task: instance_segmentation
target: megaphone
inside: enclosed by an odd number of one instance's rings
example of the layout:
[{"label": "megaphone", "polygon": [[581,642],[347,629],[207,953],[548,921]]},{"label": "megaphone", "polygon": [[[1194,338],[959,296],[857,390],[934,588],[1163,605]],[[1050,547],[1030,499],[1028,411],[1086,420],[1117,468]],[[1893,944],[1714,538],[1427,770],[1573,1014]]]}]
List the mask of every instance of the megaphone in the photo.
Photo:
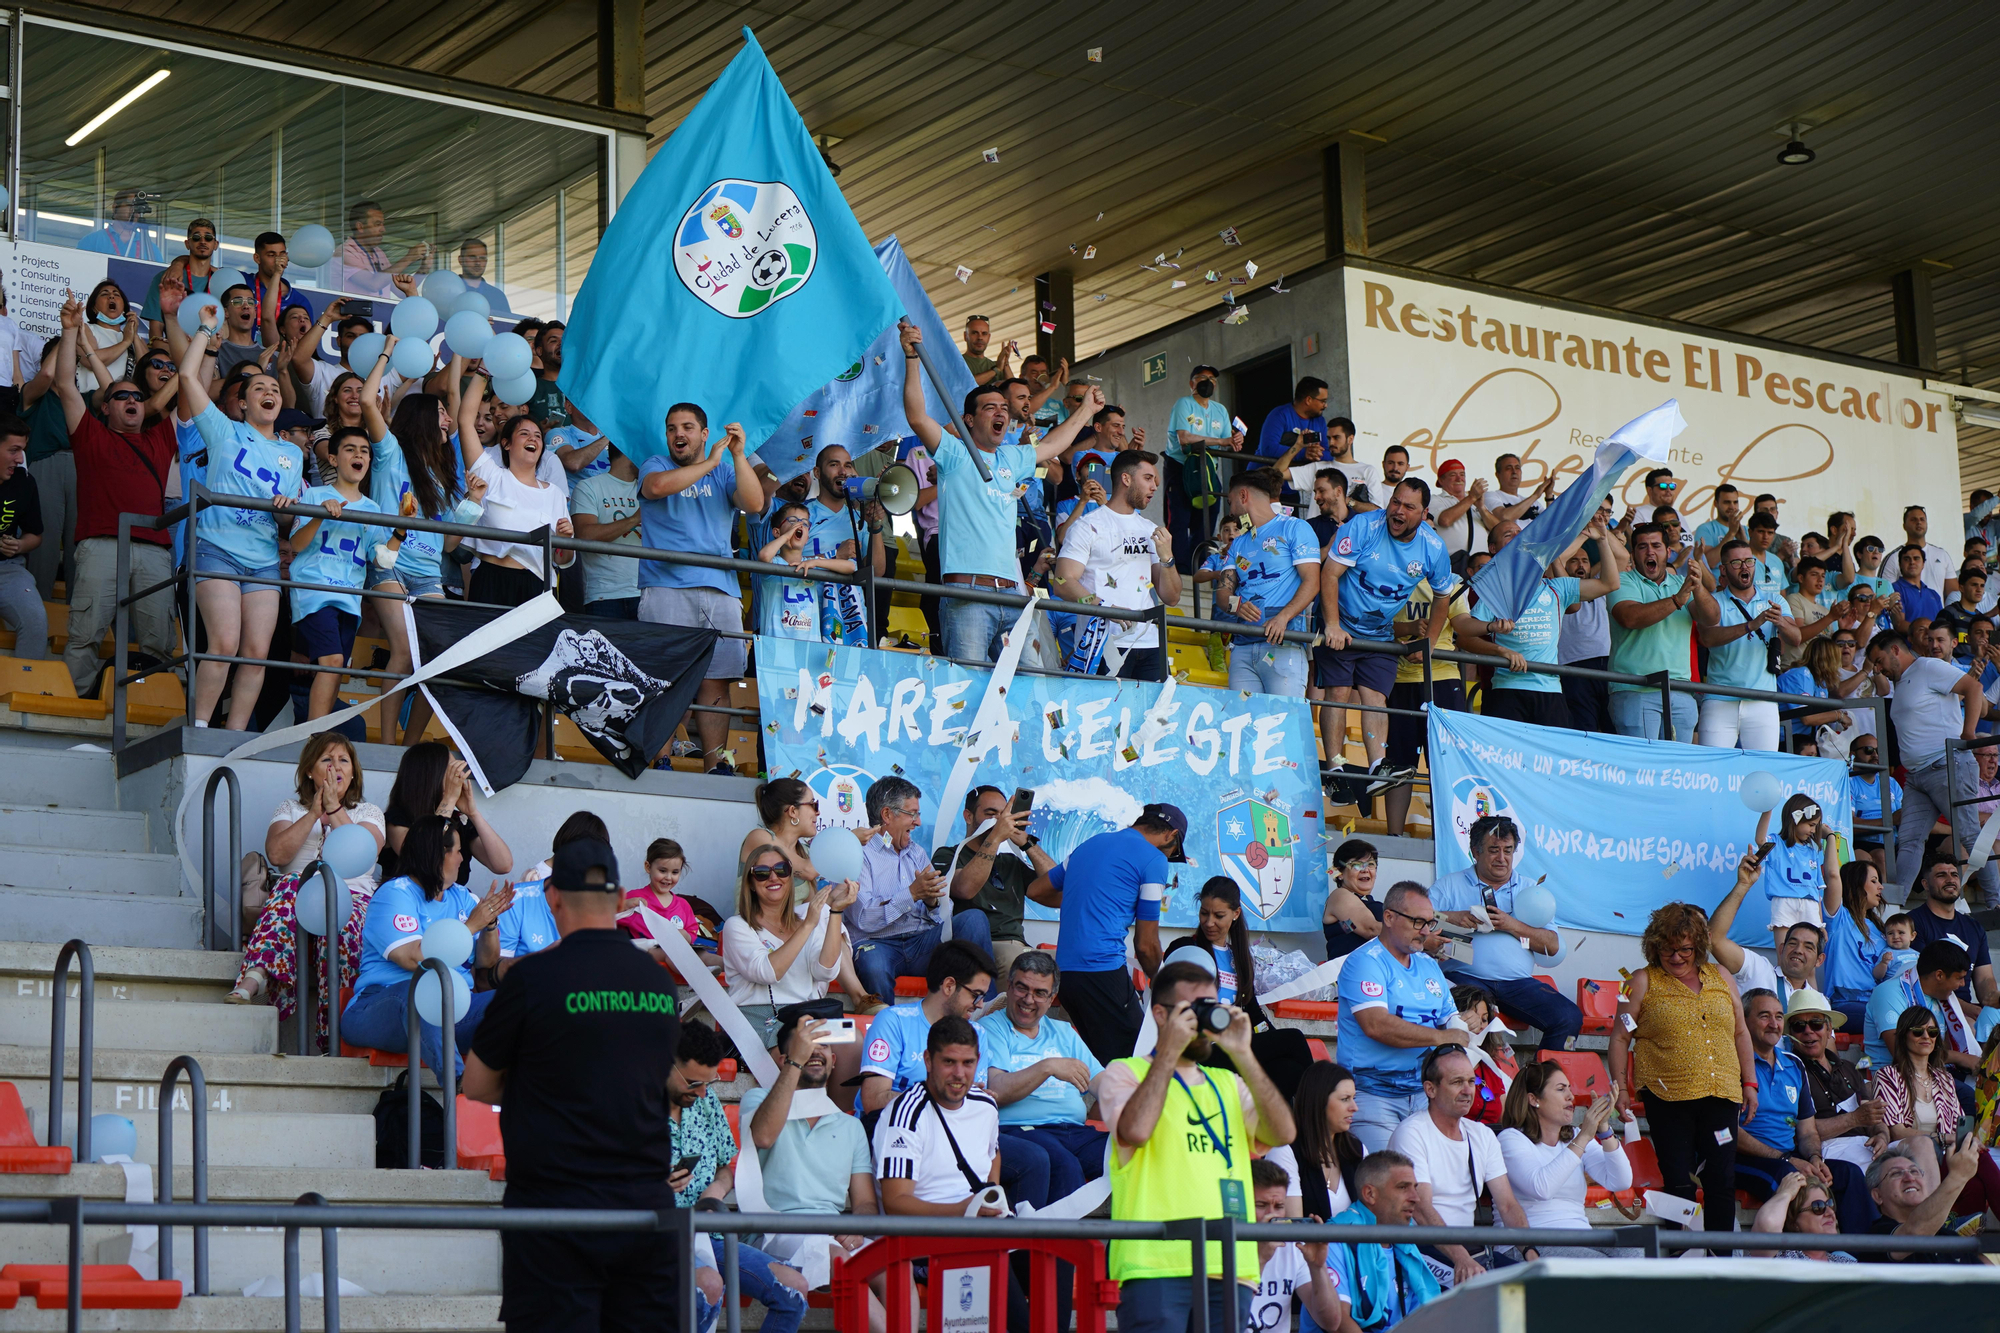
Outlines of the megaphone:
[{"label": "megaphone", "polygon": [[922,486],[915,471],[904,463],[893,463],[878,478],[854,477],[846,479],[843,488],[851,499],[862,502],[878,501],[889,514],[899,516],[911,513],[916,507]]}]

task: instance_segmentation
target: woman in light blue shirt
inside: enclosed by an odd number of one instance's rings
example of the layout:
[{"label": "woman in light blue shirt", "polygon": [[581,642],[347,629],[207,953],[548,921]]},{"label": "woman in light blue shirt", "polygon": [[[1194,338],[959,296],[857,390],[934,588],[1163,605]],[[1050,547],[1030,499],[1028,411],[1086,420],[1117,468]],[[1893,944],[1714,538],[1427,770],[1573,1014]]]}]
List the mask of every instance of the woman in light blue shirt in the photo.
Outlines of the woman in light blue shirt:
[{"label": "woman in light blue shirt", "polygon": [[[219,506],[202,510],[195,529],[196,603],[207,634],[207,651],[220,657],[260,659],[255,665],[237,665],[227,725],[232,730],[247,729],[261,689],[280,604],[280,588],[267,581],[279,578],[278,535],[292,525],[283,509],[306,489],[306,460],[302,451],[276,434],[275,421],[283,405],[279,380],[265,372],[250,375],[243,391],[244,420],[232,422],[210,401],[204,381],[205,353],[217,329],[208,323],[191,335],[181,361],[178,419],[192,424],[207,458],[203,482],[215,493],[271,500],[278,513]],[[197,726],[208,726],[232,671],[228,661],[203,660],[196,670],[194,712]],[[179,293],[163,290],[163,311],[170,319],[179,309]]]},{"label": "woman in light blue shirt", "polygon": [[1879,910],[1883,899],[1882,880],[1872,861],[1858,860],[1839,867],[1842,907],[1828,916],[1825,967],[1826,986],[1832,1006],[1846,1017],[1848,1031],[1859,1032],[1864,1022],[1867,1003],[1876,985],[1887,978],[1894,961],[1887,947]]}]

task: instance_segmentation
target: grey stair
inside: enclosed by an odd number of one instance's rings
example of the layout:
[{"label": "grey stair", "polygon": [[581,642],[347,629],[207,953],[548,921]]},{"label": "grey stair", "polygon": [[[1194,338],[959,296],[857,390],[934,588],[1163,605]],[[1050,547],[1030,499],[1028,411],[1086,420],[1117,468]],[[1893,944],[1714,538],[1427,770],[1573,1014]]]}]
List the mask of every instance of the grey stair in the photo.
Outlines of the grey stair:
[{"label": "grey stair", "polygon": [[[340,1274],[375,1293],[447,1296],[499,1294],[501,1245],[497,1231],[398,1231],[374,1229],[343,1229],[338,1237]],[[238,1290],[284,1270],[282,1232],[217,1229],[210,1229],[211,1291]],[[124,1233],[99,1242],[94,1263],[130,1263],[132,1236]],[[317,1234],[307,1232],[309,1241],[300,1245],[301,1274],[320,1273],[322,1253]],[[176,1237],[175,1268],[191,1267],[191,1238]]]},{"label": "grey stair", "polygon": [[0,921],[11,940],[59,944],[78,937],[94,946],[146,946],[195,951],[203,946],[203,916],[198,900],[173,896],[131,895],[54,887],[0,887]]},{"label": "grey stair", "polygon": [[[363,1059],[207,1053],[197,1057],[203,1071],[210,1111],[219,1113],[276,1111],[369,1114],[401,1070],[370,1065]],[[160,1076],[175,1053],[98,1048],[95,1053],[92,1100],[94,1112],[114,1112],[136,1118],[157,1113]],[[38,1047],[0,1047],[0,1080],[13,1082],[26,1105],[46,1107],[48,1098],[48,1052],[45,1039]],[[76,1102],[76,1049],[73,1031],[66,1045],[64,1105],[73,1110]],[[184,1076],[176,1085],[176,1107],[187,1104],[189,1084]],[[425,1085],[434,1088],[435,1082],[426,1071]]]},{"label": "grey stair", "polygon": [[[188,1297],[177,1310],[141,1310],[85,1309],[80,1327],[98,1333],[276,1333],[284,1328],[284,1301],[230,1295],[202,1298]],[[414,1330],[439,1333],[456,1330],[501,1333],[498,1296],[417,1296],[345,1297],[339,1302],[340,1326],[349,1333],[403,1333]],[[64,1310],[38,1310],[26,1302],[6,1314],[7,1328],[25,1333],[53,1333],[66,1327]],[[322,1304],[317,1298],[302,1301],[302,1326],[313,1330],[324,1326]],[[745,1329],[755,1327],[762,1306],[743,1311]],[[301,1248],[317,1251],[316,1238]]]},{"label": "grey stair", "polygon": [[[241,954],[175,948],[111,946],[88,934],[100,1004],[134,999],[220,1002],[234,982],[241,965]],[[60,941],[41,942],[0,942],[0,996],[47,998]],[[80,968],[73,962],[69,971],[68,994],[73,998],[80,983]]]},{"label": "grey stair", "polygon": [[81,850],[62,847],[24,846],[0,841],[0,887],[54,889],[121,897],[132,896],[178,897],[181,892],[181,872],[177,859],[170,854]]},{"label": "grey stair", "polygon": [[[277,1049],[277,1014],[275,1009],[259,1006],[188,1004],[136,1000],[118,1004],[96,1004],[94,1043],[104,1048],[156,1051],[168,1058],[183,1053],[273,1054]],[[46,999],[6,998],[0,998],[0,1044],[48,1049],[51,1025],[50,1002]],[[69,1001],[65,1040],[73,1047],[78,1040],[77,1004]]]},{"label": "grey stair", "polygon": [[143,812],[42,805],[19,805],[0,802],[0,828],[8,843],[15,845],[97,851],[142,853],[149,851],[147,817]]},{"label": "grey stair", "polygon": [[[207,1116],[208,1158],[211,1166],[352,1170],[372,1168],[375,1160],[375,1121],[371,1115],[282,1112],[234,1112]],[[158,1114],[130,1114],[136,1133],[134,1160],[156,1166],[159,1160]],[[192,1162],[192,1116],[182,1112],[174,1117],[174,1153],[177,1164]],[[46,1142],[46,1105],[28,1107],[37,1142]],[[75,1144],[76,1122],[73,1110],[64,1112],[63,1143]],[[94,1114],[103,1114],[106,1109],[94,1105]],[[105,1151],[95,1140],[92,1152]]]},{"label": "grey stair", "polygon": [[110,809],[117,807],[115,763],[111,753],[11,745],[6,747],[7,761],[0,764],[0,805]]}]

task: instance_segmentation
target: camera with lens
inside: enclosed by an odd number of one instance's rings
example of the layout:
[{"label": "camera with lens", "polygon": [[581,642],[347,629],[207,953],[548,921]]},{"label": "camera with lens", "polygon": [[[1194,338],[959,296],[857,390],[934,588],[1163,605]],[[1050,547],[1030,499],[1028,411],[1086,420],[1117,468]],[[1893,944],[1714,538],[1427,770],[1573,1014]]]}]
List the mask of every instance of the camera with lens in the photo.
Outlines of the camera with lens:
[{"label": "camera with lens", "polygon": [[1217,1035],[1227,1031],[1233,1021],[1233,1017],[1225,1006],[1212,998],[1202,997],[1190,1001],[1190,1007],[1199,1029]]}]

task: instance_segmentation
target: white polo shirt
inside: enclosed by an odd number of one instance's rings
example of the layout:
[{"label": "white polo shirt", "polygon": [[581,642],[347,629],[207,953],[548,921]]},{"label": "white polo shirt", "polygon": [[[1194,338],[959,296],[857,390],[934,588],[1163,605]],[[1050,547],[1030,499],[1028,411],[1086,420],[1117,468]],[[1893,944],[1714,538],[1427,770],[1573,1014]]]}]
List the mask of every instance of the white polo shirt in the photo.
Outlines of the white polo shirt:
[{"label": "white polo shirt", "polygon": [[885,1108],[876,1125],[873,1150],[877,1179],[911,1179],[919,1201],[944,1204],[960,1202],[976,1191],[958,1164],[960,1155],[983,1187],[998,1153],[999,1107],[990,1094],[975,1086],[957,1109],[946,1109],[931,1100],[924,1084],[909,1089]]}]

